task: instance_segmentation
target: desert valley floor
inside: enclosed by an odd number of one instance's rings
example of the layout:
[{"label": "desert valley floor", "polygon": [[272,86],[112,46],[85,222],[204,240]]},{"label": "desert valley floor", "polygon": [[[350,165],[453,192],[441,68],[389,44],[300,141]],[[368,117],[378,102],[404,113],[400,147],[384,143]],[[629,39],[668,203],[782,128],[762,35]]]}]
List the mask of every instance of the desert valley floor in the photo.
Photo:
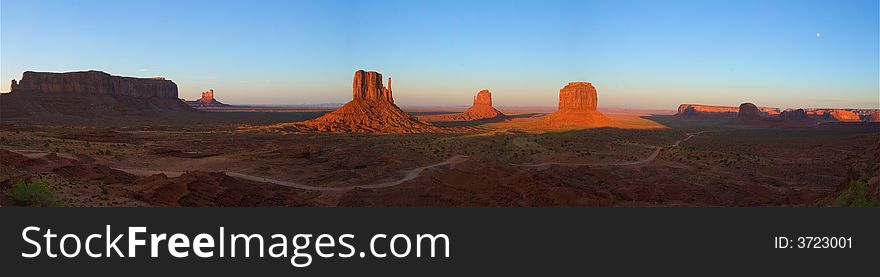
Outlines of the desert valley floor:
[{"label": "desert valley floor", "polygon": [[[794,128],[731,126],[724,120],[690,120],[670,115],[628,114],[605,113],[616,124],[611,127],[580,129],[555,128],[551,130],[537,125],[544,112],[514,111],[509,119],[442,123],[443,111],[411,112],[419,118],[451,131],[419,134],[363,134],[292,132],[275,124],[316,118],[327,111],[198,111],[183,118],[118,118],[101,122],[2,123],[0,131],[0,192],[6,192],[18,179],[41,179],[53,186],[66,206],[510,206],[831,206],[855,168],[875,158],[879,150],[880,124],[861,122],[824,122],[815,126]],[[15,205],[5,193],[0,202],[2,206]]]}]

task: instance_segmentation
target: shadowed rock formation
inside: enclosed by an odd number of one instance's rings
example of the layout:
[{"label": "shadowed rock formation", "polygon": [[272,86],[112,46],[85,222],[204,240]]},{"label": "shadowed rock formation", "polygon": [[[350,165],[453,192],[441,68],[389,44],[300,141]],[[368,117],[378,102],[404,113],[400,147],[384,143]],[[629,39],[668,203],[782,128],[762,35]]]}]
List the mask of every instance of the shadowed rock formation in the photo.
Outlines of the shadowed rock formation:
[{"label": "shadowed rock formation", "polygon": [[466,121],[486,119],[504,118],[506,115],[494,108],[492,102],[492,96],[489,90],[485,89],[477,93],[474,97],[473,105],[463,113],[446,116],[445,119],[461,121]]},{"label": "shadowed rock formation", "polygon": [[560,90],[558,111],[546,117],[551,126],[556,127],[598,127],[611,125],[613,122],[597,110],[597,92],[591,82],[571,82]]},{"label": "shadowed rock formation", "polygon": [[783,111],[780,115],[780,119],[785,122],[815,122],[815,120],[809,117],[807,113],[804,109],[797,109],[795,110],[789,110]]},{"label": "shadowed rock formation", "polygon": [[161,77],[151,78],[140,78],[113,76],[99,71],[91,71],[60,73],[36,72],[28,71],[23,73],[23,77],[20,82],[12,81],[10,94],[2,94],[2,115],[3,119],[16,118],[43,118],[57,116],[69,116],[92,117],[128,115],[161,115],[166,113],[194,111],[179,98],[176,84]]},{"label": "shadowed rock formation", "polygon": [[744,103],[739,106],[738,110],[737,119],[752,119],[761,118],[762,116],[761,110],[755,105],[751,103]]},{"label": "shadowed rock formation", "polygon": [[880,112],[875,112],[877,113],[873,113],[867,116],[865,120],[867,122],[880,122]]},{"label": "shadowed rock formation", "polygon": [[438,127],[420,120],[405,112],[395,105],[392,94],[390,77],[388,82],[389,87],[385,88],[382,83],[382,75],[377,72],[366,72],[362,69],[354,73],[352,100],[336,110],[318,118],[295,124],[299,129],[305,131],[333,132],[368,133],[409,133],[432,132],[441,131]]},{"label": "shadowed rock formation", "polygon": [[744,103],[739,106],[738,111],[736,118],[730,122],[737,125],[769,125],[774,123],[774,119],[767,117],[765,113],[754,104],[750,103]]}]

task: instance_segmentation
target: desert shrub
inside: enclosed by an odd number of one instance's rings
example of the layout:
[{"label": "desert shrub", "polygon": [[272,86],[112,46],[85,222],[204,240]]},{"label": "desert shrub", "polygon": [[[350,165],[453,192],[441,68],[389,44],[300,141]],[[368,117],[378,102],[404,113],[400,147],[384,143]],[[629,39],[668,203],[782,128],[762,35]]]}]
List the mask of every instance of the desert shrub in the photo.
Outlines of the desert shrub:
[{"label": "desert shrub", "polygon": [[63,206],[63,202],[58,198],[55,190],[48,185],[45,181],[41,180],[29,181],[31,180],[18,180],[10,189],[7,194],[16,201],[20,205],[36,207],[56,207]]},{"label": "desert shrub", "polygon": [[866,180],[861,179],[851,182],[849,187],[835,199],[834,205],[840,207],[880,207],[880,199],[874,199],[870,197]]}]

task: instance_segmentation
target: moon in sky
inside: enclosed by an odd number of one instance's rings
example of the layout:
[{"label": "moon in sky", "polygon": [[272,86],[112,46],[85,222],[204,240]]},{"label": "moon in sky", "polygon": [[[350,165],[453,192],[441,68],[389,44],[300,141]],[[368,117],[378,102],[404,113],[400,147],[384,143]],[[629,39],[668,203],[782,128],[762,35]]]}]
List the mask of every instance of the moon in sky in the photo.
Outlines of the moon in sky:
[{"label": "moon in sky", "polygon": [[817,32],[816,35],[816,37],[820,39],[821,38],[821,34]]}]

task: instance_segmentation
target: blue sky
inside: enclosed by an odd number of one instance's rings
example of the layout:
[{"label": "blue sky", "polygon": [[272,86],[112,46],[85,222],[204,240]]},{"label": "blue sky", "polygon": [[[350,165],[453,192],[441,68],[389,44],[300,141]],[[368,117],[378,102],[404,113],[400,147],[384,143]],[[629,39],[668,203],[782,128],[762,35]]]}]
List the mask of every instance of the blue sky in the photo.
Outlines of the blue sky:
[{"label": "blue sky", "polygon": [[499,106],[555,106],[559,89],[570,81],[592,81],[599,91],[600,107],[673,109],[683,102],[732,105],[750,101],[762,106],[880,108],[880,8],[877,1],[409,1],[79,1],[3,0],[0,4],[0,74],[5,82],[2,91],[8,91],[8,81],[20,78],[23,71],[70,71],[94,69],[125,76],[163,76],[178,83],[181,98],[194,99],[202,91],[213,87],[219,101],[241,104],[283,104],[345,102],[350,98],[352,72],[358,69],[376,70],[394,79],[395,101],[401,105],[469,105],[472,96],[481,89],[490,88]]}]

